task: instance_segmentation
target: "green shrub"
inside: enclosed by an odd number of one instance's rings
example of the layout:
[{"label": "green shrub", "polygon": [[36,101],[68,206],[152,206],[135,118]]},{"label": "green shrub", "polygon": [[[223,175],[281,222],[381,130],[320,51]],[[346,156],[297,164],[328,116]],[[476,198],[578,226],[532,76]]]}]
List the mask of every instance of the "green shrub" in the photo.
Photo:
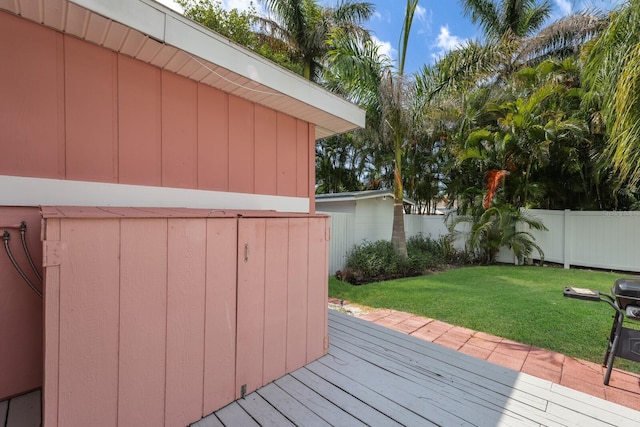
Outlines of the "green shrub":
[{"label": "green shrub", "polygon": [[424,236],[420,235],[409,238],[407,242],[407,249],[412,266],[416,269],[422,271],[438,267],[445,263],[443,257],[443,251],[440,242]]},{"label": "green shrub", "polygon": [[438,241],[442,252],[442,258],[446,264],[453,265],[468,265],[474,263],[474,258],[472,254],[465,250],[456,249],[454,244],[455,242],[456,236],[452,234],[448,234],[440,237]]},{"label": "green shrub", "polygon": [[406,267],[407,262],[399,255],[395,251],[390,241],[380,241],[374,242],[366,242],[362,244],[354,246],[347,256],[346,268],[354,272],[358,272],[366,277],[374,277],[392,275],[396,275],[402,272]]},{"label": "green shrub", "polygon": [[381,280],[420,275],[441,267],[446,264],[458,263],[461,259],[459,252],[455,250],[451,239],[443,238],[436,240],[420,236],[410,238],[407,242],[408,257],[405,258],[395,252],[391,242],[383,240],[375,242],[366,242],[359,245],[355,245],[347,255],[347,262],[344,270],[337,273],[339,279],[355,284],[361,284]]},{"label": "green shrub", "polygon": [[433,269],[439,269],[446,265],[463,265],[471,263],[471,257],[465,251],[461,251],[455,248],[454,243],[456,237],[450,234],[442,236],[437,240],[427,237],[421,235],[410,238],[407,242],[407,246],[409,257],[415,259],[417,264],[412,264],[416,268],[424,270]]},{"label": "green shrub", "polygon": [[437,240],[419,235],[408,239],[407,244],[408,257],[404,258],[395,251],[391,242],[387,241],[365,242],[359,245],[355,245],[347,255],[345,269],[336,274],[337,278],[353,284],[359,284],[402,277],[414,276],[424,274],[436,269],[440,269],[447,264],[468,264],[469,258],[465,253],[455,249],[452,236],[444,236]]}]

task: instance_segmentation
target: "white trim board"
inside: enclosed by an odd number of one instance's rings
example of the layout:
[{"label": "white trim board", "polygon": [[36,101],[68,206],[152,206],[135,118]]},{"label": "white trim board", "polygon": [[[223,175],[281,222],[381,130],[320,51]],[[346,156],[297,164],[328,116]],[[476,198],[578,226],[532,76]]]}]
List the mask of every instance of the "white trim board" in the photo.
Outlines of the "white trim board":
[{"label": "white trim board", "polygon": [[47,205],[70,206],[109,206],[132,207],[176,207],[213,209],[268,210],[297,213],[309,213],[310,198],[262,195],[214,191],[148,186],[78,181],[0,175],[0,206],[34,206]]}]

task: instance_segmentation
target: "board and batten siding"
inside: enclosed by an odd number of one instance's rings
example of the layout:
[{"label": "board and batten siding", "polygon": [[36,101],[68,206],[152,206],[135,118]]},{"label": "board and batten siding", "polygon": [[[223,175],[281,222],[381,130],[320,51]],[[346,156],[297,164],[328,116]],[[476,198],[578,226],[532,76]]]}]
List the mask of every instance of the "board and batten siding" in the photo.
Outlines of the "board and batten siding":
[{"label": "board and batten siding", "polygon": [[[48,204],[101,206],[180,206],[313,212],[314,163],[314,125],[96,45],[0,11],[0,51],[3,65],[0,69],[0,205],[20,207],[0,209],[0,224],[28,221],[30,246],[37,265],[41,265],[40,224],[38,206]],[[6,374],[0,382],[0,399],[35,389],[42,386],[42,305],[3,256],[0,266],[7,275],[0,286],[3,297],[0,305],[0,362]],[[20,250],[18,233],[14,229],[12,246]]]},{"label": "board and batten siding", "polygon": [[[139,185],[267,195],[314,199],[313,157],[315,152],[314,125],[126,56],[25,20],[5,12],[0,12],[0,48],[4,66],[0,68],[0,146],[3,154],[0,158],[0,175]],[[312,200],[308,211],[314,211]]]},{"label": "board and batten siding", "polygon": [[184,426],[327,353],[327,218],[317,216],[261,216],[257,213],[211,215],[206,212],[149,212],[121,209],[108,213],[95,209],[45,208],[45,329],[44,426],[84,426]]}]

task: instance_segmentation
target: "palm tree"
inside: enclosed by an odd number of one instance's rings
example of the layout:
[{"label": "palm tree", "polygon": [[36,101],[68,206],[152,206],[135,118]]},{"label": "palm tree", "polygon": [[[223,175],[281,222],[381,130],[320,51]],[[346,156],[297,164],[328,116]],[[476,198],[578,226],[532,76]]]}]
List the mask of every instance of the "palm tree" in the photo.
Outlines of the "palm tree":
[{"label": "palm tree", "polygon": [[525,37],[532,36],[542,25],[551,13],[551,3],[547,0],[539,3],[535,0],[503,0],[499,2],[495,0],[462,0],[462,4],[465,15],[470,16],[473,24],[478,23],[489,41],[498,41],[506,37]]},{"label": "palm tree", "polygon": [[369,32],[360,25],[371,17],[374,11],[374,7],[372,3],[349,0],[343,0],[335,7],[325,7],[320,5],[317,0],[262,0],[269,16],[259,16],[255,19],[266,38],[277,40],[287,46],[292,57],[302,63],[302,74],[306,79],[317,81],[320,77],[329,47],[328,41],[338,33],[348,37],[363,39],[369,38]]},{"label": "palm tree", "polygon": [[623,5],[612,13],[611,23],[600,37],[590,46],[586,47],[586,63],[584,69],[585,84],[591,92],[590,96],[601,99],[602,114],[609,137],[609,147],[606,153],[623,180],[629,180],[631,185],[636,185],[640,180],[640,0],[627,0]]},{"label": "palm tree", "polygon": [[460,224],[469,223],[469,230],[466,234],[466,240],[467,250],[472,253],[482,262],[487,264],[494,263],[500,248],[506,247],[512,250],[520,263],[536,249],[541,259],[544,258],[543,250],[535,243],[535,238],[531,232],[523,230],[523,226],[539,230],[547,230],[544,224],[524,210],[516,209],[510,205],[500,204],[485,210],[477,211],[472,215],[463,215],[455,217],[449,224],[449,229],[452,233],[457,232],[456,227]]},{"label": "palm tree", "polygon": [[535,66],[549,58],[564,59],[578,54],[582,46],[601,32],[607,24],[607,17],[595,12],[574,14],[543,27],[551,11],[550,1],[546,0],[539,2],[535,0],[461,0],[464,12],[475,23],[479,24],[485,35],[484,42],[469,42],[458,50],[443,58],[431,70],[425,69],[422,73],[433,80],[433,75],[438,77],[432,85],[440,89],[458,84],[455,80],[471,81],[486,80],[501,83],[514,72],[524,67]]},{"label": "palm tree", "polygon": [[563,157],[565,169],[573,167],[574,158],[567,151],[567,147],[581,147],[587,133],[587,123],[573,113],[579,108],[580,91],[572,83],[576,70],[575,61],[565,60],[564,62],[546,61],[534,68],[526,68],[513,75],[507,83],[499,89],[477,91],[472,105],[478,105],[477,96],[481,102],[480,110],[475,113],[476,117],[466,131],[459,133],[462,149],[458,153],[459,162],[475,162],[479,173],[475,177],[475,183],[466,179],[467,184],[478,187],[484,175],[491,171],[509,171],[505,200],[517,207],[536,205],[544,198],[544,190],[539,183],[540,176],[544,176],[547,167],[564,153],[569,154]]},{"label": "palm tree", "polygon": [[517,62],[533,66],[547,59],[556,59],[561,60],[579,55],[581,48],[603,32],[609,22],[608,16],[594,10],[587,12],[578,12],[554,22],[543,28],[536,34],[523,40],[523,44],[518,54]]},{"label": "palm tree", "polygon": [[392,155],[393,169],[394,211],[392,234],[392,242],[395,250],[403,256],[407,257],[403,202],[404,198],[402,168],[404,150],[413,136],[411,133],[416,116],[413,109],[416,106],[414,102],[415,84],[405,76],[404,71],[409,36],[418,0],[407,0],[406,10],[399,45],[398,66],[394,69],[387,58],[379,55],[377,47],[368,40],[360,40],[334,36],[330,53],[332,67],[330,72],[326,77],[328,88],[348,96],[352,100],[364,106],[367,111],[366,133],[373,149],[385,151]]},{"label": "palm tree", "polygon": [[316,194],[363,190],[365,169],[370,157],[362,147],[362,143],[356,133],[347,133],[319,140],[316,144]]},{"label": "palm tree", "polygon": [[[576,58],[579,47],[597,35],[606,19],[601,16],[586,13],[573,15],[556,22],[540,30],[551,10],[549,1],[521,0],[461,0],[466,14],[485,31],[484,42],[471,41],[442,58],[433,67],[425,67],[417,77],[419,92],[425,103],[440,103],[448,98],[458,100],[458,118],[453,120],[449,136],[459,161],[452,172],[450,191],[466,195],[464,206],[475,203],[477,193],[469,188],[481,184],[488,170],[508,170],[512,172],[506,180],[508,200],[517,207],[542,200],[544,188],[532,177],[541,178],[537,171],[542,171],[553,161],[551,153],[557,147],[573,143],[576,147],[585,146],[580,140],[587,130],[583,118],[575,114],[578,105],[562,106],[559,100],[565,98],[575,103],[578,88],[572,87],[571,81],[579,82],[579,76],[569,76],[566,81],[541,81],[535,77],[550,73],[554,67],[548,59]],[[530,79],[530,86],[525,87],[526,78]]]}]

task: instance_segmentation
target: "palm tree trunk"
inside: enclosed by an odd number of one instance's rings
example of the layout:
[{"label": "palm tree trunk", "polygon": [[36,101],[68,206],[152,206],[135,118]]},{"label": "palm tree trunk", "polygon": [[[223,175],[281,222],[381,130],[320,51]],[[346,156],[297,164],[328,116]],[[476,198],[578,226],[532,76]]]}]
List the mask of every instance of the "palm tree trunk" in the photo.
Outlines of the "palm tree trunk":
[{"label": "palm tree trunk", "polygon": [[522,206],[527,206],[528,192],[529,178],[533,160],[534,159],[530,158],[527,165],[525,177],[524,195],[523,199]]},{"label": "palm tree trunk", "polygon": [[398,141],[399,137],[397,135],[396,138],[395,156],[396,156],[394,168],[395,183],[394,194],[394,211],[392,233],[392,243],[397,253],[407,258],[406,238],[405,236],[404,221],[403,196],[403,189],[401,167],[401,148]]},{"label": "palm tree trunk", "polygon": [[312,77],[312,67],[311,60],[306,58],[303,61],[303,77],[308,80],[313,80]]},{"label": "palm tree trunk", "polygon": [[394,214],[393,218],[392,239],[392,243],[396,252],[404,257],[408,257],[407,251],[405,235],[404,222],[404,216],[403,201],[394,199]]}]

